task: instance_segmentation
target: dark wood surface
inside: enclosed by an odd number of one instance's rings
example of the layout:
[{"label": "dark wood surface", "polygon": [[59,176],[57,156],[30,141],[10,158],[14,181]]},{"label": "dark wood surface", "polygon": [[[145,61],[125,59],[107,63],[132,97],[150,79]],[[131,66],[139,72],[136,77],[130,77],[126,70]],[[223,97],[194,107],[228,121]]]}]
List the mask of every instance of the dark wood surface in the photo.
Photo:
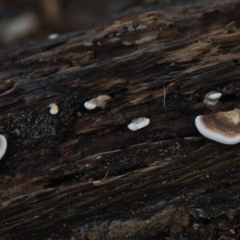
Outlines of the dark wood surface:
[{"label": "dark wood surface", "polygon": [[[227,146],[205,139],[197,130],[194,124],[195,116],[240,108],[240,67],[239,63],[240,49],[240,1],[216,1],[212,4],[204,1],[184,7],[174,6],[163,11],[146,10],[141,13],[127,15],[103,28],[63,35],[54,40],[44,40],[33,45],[5,49],[1,51],[0,86],[0,131],[8,137],[8,149],[0,164],[0,190],[1,194],[0,221],[0,239],[171,239],[240,239],[240,205],[240,150],[239,145]],[[83,107],[84,102],[101,94],[109,94],[112,98],[104,109],[88,110]],[[212,109],[203,104],[204,95],[211,91],[220,91],[223,95],[219,104]],[[136,132],[129,131],[127,125],[137,117],[150,117],[150,125]],[[59,106],[59,114],[50,115],[48,105],[54,102]]]}]

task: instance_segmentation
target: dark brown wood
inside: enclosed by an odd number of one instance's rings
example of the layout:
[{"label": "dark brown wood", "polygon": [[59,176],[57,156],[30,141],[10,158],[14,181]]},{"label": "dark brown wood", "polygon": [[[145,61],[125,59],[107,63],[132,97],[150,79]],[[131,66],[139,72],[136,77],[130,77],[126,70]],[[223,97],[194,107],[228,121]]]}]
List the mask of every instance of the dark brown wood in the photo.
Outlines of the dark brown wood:
[{"label": "dark brown wood", "polygon": [[[54,40],[46,40],[32,45],[3,50],[0,56],[2,65],[0,69],[0,130],[8,139],[8,150],[1,162],[0,174],[1,178],[0,236],[4,239],[224,239],[239,239],[240,199],[240,152],[239,145],[227,146],[206,139],[195,129],[194,120],[197,115],[240,108],[240,68],[239,64],[240,48],[240,1],[215,1],[214,5],[209,5],[209,0],[183,8],[177,6],[160,11],[143,10],[133,15],[126,16],[103,28],[82,33],[78,32],[61,36]],[[101,94],[109,94],[112,98],[104,109],[88,110],[83,107],[84,102]],[[204,95],[211,91],[223,92],[220,104],[213,108],[206,107],[203,102]],[[149,126],[136,132],[129,131],[127,127],[131,120],[139,117],[148,117],[151,121]],[[55,101],[59,107],[59,114],[50,115],[48,105]]]}]

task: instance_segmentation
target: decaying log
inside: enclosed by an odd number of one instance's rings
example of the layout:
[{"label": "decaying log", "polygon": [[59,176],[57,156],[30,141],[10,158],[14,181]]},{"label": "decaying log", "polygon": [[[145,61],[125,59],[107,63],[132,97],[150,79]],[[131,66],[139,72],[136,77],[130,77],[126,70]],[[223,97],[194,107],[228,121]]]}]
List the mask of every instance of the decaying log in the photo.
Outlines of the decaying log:
[{"label": "decaying log", "polygon": [[[83,33],[78,32],[39,42],[30,46],[23,46],[1,51],[0,86],[0,130],[8,139],[8,149],[0,164],[1,183],[0,232],[1,239],[239,239],[240,181],[239,145],[226,146],[204,138],[195,128],[194,119],[198,115],[240,108],[240,28],[240,1],[217,1],[214,6],[205,1],[184,9],[178,7],[164,10],[147,11],[126,16],[101,29],[96,29]],[[84,102],[101,94],[109,94],[112,98],[105,107],[90,111],[84,108]],[[223,94],[219,104],[211,109],[203,103],[204,94],[217,90]],[[137,117],[149,117],[150,125],[136,132],[129,131],[127,125]],[[59,108],[58,114],[50,115],[48,105],[55,102]]]}]

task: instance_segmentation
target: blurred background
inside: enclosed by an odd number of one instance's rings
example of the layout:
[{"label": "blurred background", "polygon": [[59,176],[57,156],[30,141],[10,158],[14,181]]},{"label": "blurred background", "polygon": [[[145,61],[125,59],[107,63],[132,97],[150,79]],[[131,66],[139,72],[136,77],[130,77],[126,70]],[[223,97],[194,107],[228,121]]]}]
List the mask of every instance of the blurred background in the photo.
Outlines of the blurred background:
[{"label": "blurred background", "polygon": [[73,31],[83,30],[87,28],[93,27],[108,20],[109,17],[124,11],[130,8],[134,5],[150,1],[132,0],[123,0],[119,1],[113,0],[0,0],[0,45],[4,46],[20,42],[28,43],[48,37],[53,38],[57,36],[51,33],[56,33],[61,34]]},{"label": "blurred background", "polygon": [[123,13],[134,13],[141,12],[146,5],[149,7],[149,10],[155,10],[154,6],[163,8],[167,6],[172,6],[178,4],[197,2],[193,0],[119,0],[121,1],[113,0],[0,0],[0,47],[23,43],[27,44],[33,42],[49,37],[50,39],[59,36],[57,35],[74,31],[79,31],[100,25],[107,24],[108,21],[120,18]]}]

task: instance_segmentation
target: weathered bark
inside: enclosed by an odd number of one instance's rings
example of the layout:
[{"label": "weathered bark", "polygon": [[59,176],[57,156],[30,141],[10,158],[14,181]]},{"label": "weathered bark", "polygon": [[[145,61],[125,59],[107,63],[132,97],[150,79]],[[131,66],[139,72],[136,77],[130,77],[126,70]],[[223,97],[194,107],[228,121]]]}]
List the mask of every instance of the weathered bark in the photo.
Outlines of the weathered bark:
[{"label": "weathered bark", "polygon": [[[240,239],[239,222],[240,216],[239,145],[227,146],[208,140],[199,134],[194,124],[194,120],[197,115],[240,108],[239,99],[240,82],[239,77],[240,35],[239,24],[240,0],[221,4],[220,0],[215,6],[207,6],[208,2],[182,9],[178,8],[161,11],[147,11],[124,18],[102,29],[92,30],[87,33],[76,33],[63,36],[51,41],[47,40],[31,46],[2,51],[1,58],[2,66],[0,70],[0,91],[1,131],[8,136],[8,150],[1,162],[1,180],[0,235],[4,239]],[[104,109],[89,111],[83,107],[83,102],[101,94],[110,94],[112,98]],[[208,108],[202,103],[204,95],[211,91],[218,91],[224,93],[220,103],[214,108]],[[136,132],[128,131],[127,124],[137,117],[148,117],[151,121],[149,126]],[[59,107],[59,114],[50,115],[48,105],[55,101]]]}]

